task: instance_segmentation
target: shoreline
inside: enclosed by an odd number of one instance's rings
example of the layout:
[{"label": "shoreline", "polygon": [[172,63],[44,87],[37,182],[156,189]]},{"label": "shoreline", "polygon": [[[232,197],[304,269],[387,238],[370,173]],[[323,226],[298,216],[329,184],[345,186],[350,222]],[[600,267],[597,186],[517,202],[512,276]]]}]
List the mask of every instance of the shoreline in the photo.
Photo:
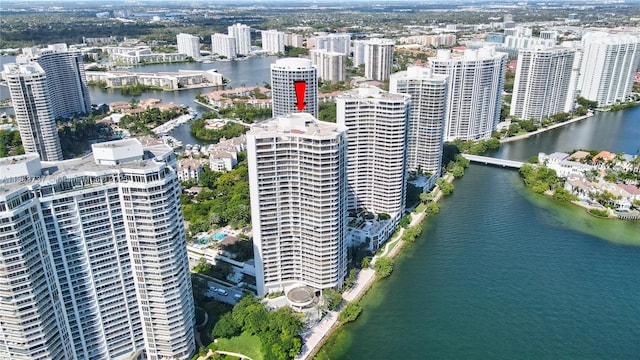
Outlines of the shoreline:
[{"label": "shoreline", "polygon": [[[405,229],[401,227],[394,237],[388,239],[385,245],[384,251],[379,255],[373,257],[369,268],[361,269],[352,288],[344,292],[342,296],[344,303],[335,310],[328,312],[325,316],[310,332],[308,336],[303,336],[303,347],[298,355],[293,359],[300,360],[312,359],[324,345],[329,337],[339,328],[344,325],[338,321],[338,315],[345,304],[351,302],[358,301],[376,284],[378,279],[373,268],[376,260],[381,257],[388,257],[392,259],[396,257],[404,247],[405,243],[402,239]],[[424,210],[418,213],[410,212],[412,219],[409,225],[406,229],[422,224],[427,217],[427,212]],[[437,202],[444,196],[436,184],[437,194],[432,201]],[[443,176],[447,182],[452,183],[455,178],[449,174]],[[391,249],[387,248],[392,245]]]},{"label": "shoreline", "polygon": [[569,124],[589,118],[594,116],[594,112],[589,112],[588,114],[571,119],[564,122],[559,123],[524,134],[519,135],[499,140],[501,144],[524,139],[529,137],[535,135],[564,126]]}]

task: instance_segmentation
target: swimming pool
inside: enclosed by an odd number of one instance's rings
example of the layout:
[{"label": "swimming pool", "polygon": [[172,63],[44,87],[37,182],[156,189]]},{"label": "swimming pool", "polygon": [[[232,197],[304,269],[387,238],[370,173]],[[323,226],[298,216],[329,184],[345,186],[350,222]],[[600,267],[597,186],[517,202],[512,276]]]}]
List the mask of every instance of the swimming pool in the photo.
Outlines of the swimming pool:
[{"label": "swimming pool", "polygon": [[220,241],[224,239],[227,235],[226,233],[215,233],[207,236],[203,236],[194,241],[198,244],[204,245],[208,245],[211,241]]},{"label": "swimming pool", "polygon": [[216,241],[220,241],[224,239],[227,235],[226,233],[216,233],[212,235],[211,234],[211,238],[215,239]]}]

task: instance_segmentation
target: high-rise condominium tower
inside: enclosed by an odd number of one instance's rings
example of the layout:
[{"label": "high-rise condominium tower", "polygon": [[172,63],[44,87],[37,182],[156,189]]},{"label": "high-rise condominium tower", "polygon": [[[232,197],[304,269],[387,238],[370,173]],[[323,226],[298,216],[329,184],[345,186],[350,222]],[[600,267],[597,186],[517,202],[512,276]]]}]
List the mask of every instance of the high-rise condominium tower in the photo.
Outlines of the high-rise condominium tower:
[{"label": "high-rise condominium tower", "polygon": [[87,85],[83,62],[82,55],[79,51],[70,51],[65,44],[55,44],[43,49],[33,48],[23,48],[23,55],[18,56],[16,60],[19,63],[37,62],[42,68],[47,76],[47,85],[49,89],[50,102],[52,105],[55,118],[68,117],[78,113],[87,113],[91,111],[91,102]]},{"label": "high-rise condominium tower", "polygon": [[575,90],[572,76],[578,76],[575,70],[575,48],[555,47],[549,48],[540,46],[530,49],[523,49],[519,51],[510,115],[526,120],[533,119],[540,121],[544,118],[562,112],[571,112],[575,99]]},{"label": "high-rise condominium tower", "polygon": [[0,159],[0,187],[0,219],[4,226],[0,256],[0,276],[7,278],[1,288],[0,315],[2,319],[0,334],[5,341],[0,345],[0,359],[98,359],[131,358],[144,354],[145,359],[189,359],[195,351],[194,330],[194,308],[186,249],[185,233],[179,198],[180,188],[175,170],[175,154],[165,145],[144,148],[135,138],[93,145],[94,156],[45,165],[33,154]]},{"label": "high-rise condominium tower", "polygon": [[584,35],[582,41],[583,55],[578,86],[579,95],[589,100],[597,102],[599,106],[610,105],[627,99],[631,92],[634,80],[634,75],[638,68],[640,60],[640,37],[628,34],[617,34],[602,32],[589,32]]},{"label": "high-rise condominium tower", "polygon": [[177,35],[177,43],[178,53],[182,53],[193,58],[200,58],[200,38],[189,34],[181,33]]},{"label": "high-rise condominium tower", "polygon": [[225,57],[228,59],[234,59],[237,57],[236,40],[231,36],[224,34],[216,33],[211,36],[212,48],[212,54],[217,54]]},{"label": "high-rise condominium tower", "polygon": [[265,52],[273,54],[284,53],[285,49],[284,44],[284,33],[276,30],[264,30],[261,32],[262,44],[262,48]]},{"label": "high-rise condominium tower", "polygon": [[236,44],[236,50],[239,55],[247,55],[251,53],[251,29],[249,26],[237,23],[228,27],[228,35],[234,37]]},{"label": "high-rise condominium tower", "polygon": [[302,112],[308,113],[316,117],[318,110],[318,103],[317,70],[310,60],[299,58],[284,58],[276,61],[275,64],[271,64],[271,72],[272,112],[274,117],[291,113],[301,112],[298,107],[298,99],[296,96],[295,82],[305,82],[304,101],[305,105]]},{"label": "high-rise condominium tower", "polygon": [[443,139],[445,123],[447,92],[447,76],[434,74],[429,68],[411,66],[405,71],[392,74],[390,80],[390,92],[411,95],[411,108],[408,129],[407,154],[407,166],[410,171],[427,171],[438,177],[441,171],[442,163]]},{"label": "high-rise condominium tower", "polygon": [[379,39],[372,39],[365,42],[365,52],[364,56],[365,62],[365,78],[381,81],[384,81],[388,79],[393,67],[393,59],[394,43],[392,40],[384,39]]},{"label": "high-rise condominium tower", "polygon": [[324,81],[330,81],[334,83],[346,80],[346,55],[338,52],[332,52],[325,50],[310,50],[309,54],[313,64],[318,70],[318,77]]},{"label": "high-rise condominium tower", "polygon": [[345,240],[347,221],[347,176],[345,127],[338,125],[319,121],[309,114],[299,113],[274,118],[255,125],[247,134],[247,144],[254,250],[258,295],[284,291],[298,285],[305,285],[317,290],[341,287],[347,270],[347,245]]},{"label": "high-rise condominium tower", "polygon": [[20,64],[5,64],[4,69],[4,76],[7,81],[14,108],[16,119],[25,151],[39,154],[43,161],[57,161],[63,158],[55,120],[56,120],[47,80],[47,75],[40,65],[36,63]]},{"label": "high-rise condominium tower", "polygon": [[348,210],[355,210],[365,208],[369,212],[389,214],[393,222],[397,222],[404,215],[406,180],[407,182],[406,155],[407,130],[410,99],[408,95],[388,93],[375,87],[361,87],[339,95],[336,100],[337,108],[337,124],[346,127],[348,140]]},{"label": "high-rise condominium tower", "polygon": [[449,50],[439,50],[436,57],[429,58],[429,62],[434,74],[448,75],[448,97],[444,141],[450,141],[455,139],[468,140],[480,140],[490,138],[500,117],[502,93],[506,68],[507,54],[495,51],[491,46],[475,50],[466,49],[463,56],[453,56]]},{"label": "high-rise condominium tower", "polygon": [[365,64],[366,60],[365,59],[366,40],[354,40],[353,43],[353,54],[352,58],[353,62],[353,66],[358,66],[364,64]]},{"label": "high-rise condominium tower", "polygon": [[312,45],[314,49],[321,50],[326,50],[330,52],[337,52],[345,55],[349,55],[350,51],[350,47],[351,35],[347,33],[336,33],[334,34],[330,34],[319,36],[313,37],[307,40],[310,44],[307,45]]}]

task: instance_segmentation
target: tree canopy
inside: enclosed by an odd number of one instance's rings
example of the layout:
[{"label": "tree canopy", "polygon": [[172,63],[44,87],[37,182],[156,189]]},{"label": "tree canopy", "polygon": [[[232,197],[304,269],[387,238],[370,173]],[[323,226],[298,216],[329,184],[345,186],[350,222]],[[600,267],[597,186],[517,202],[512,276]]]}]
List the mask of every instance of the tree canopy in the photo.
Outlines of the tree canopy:
[{"label": "tree canopy", "polygon": [[199,185],[203,187],[202,191],[192,200],[187,197],[182,197],[183,213],[185,219],[190,222],[189,231],[193,234],[206,231],[212,228],[230,225],[235,228],[244,227],[250,223],[250,208],[248,174],[247,163],[243,153],[239,153],[238,160],[240,160],[236,168],[228,172],[213,172],[207,166],[201,175]]},{"label": "tree canopy", "polygon": [[11,130],[13,131],[5,130],[0,130],[0,157],[4,157],[22,154],[24,154],[24,149],[22,145],[20,134],[18,130]]},{"label": "tree canopy", "polygon": [[263,355],[265,360],[284,360],[294,358],[299,352],[302,345],[299,333],[302,328],[302,323],[299,317],[289,307],[282,307],[274,311],[270,311],[260,302],[251,296],[245,296],[236,304],[231,312],[222,316],[212,330],[212,336],[229,338],[244,332],[257,336],[261,342]]},{"label": "tree canopy", "polygon": [[227,122],[221,129],[206,129],[205,124],[206,118],[200,118],[191,122],[190,131],[192,135],[199,139],[214,141],[216,142],[223,138],[229,139],[240,136],[246,132],[248,128],[241,124],[233,122]]}]

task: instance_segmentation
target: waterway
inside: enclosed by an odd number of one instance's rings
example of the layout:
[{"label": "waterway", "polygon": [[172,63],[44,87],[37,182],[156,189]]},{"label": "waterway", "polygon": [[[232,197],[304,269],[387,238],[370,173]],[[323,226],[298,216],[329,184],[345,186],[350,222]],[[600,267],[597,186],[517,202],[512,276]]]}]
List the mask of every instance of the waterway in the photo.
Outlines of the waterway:
[{"label": "waterway", "polygon": [[[188,63],[157,64],[141,66],[136,66],[125,70],[133,72],[178,72],[178,70],[206,70],[215,69],[230,81],[227,87],[256,86],[263,86],[264,82],[270,83],[270,65],[277,60],[277,56],[257,56],[238,61],[215,61],[206,64],[197,62]],[[117,101],[129,101],[133,98],[159,98],[164,102],[184,105],[193,108],[200,114],[210,111],[205,107],[201,106],[194,102],[197,93],[204,93],[216,90],[216,88],[193,89],[174,91],[148,91],[137,97],[120,95],[120,89],[102,89],[95,87],[88,87],[92,104],[110,103]],[[185,124],[178,127],[170,134],[185,144],[206,144],[210,142],[197,139],[190,134],[189,125]],[[15,62],[15,56],[1,56],[0,61],[0,70],[3,64]],[[10,94],[7,87],[0,85],[0,99],[9,98]],[[0,111],[9,114],[13,114],[13,108],[5,108]]]},{"label": "waterway", "polygon": [[[454,194],[441,202],[441,212],[425,221],[425,230],[415,244],[403,249],[391,277],[376,284],[362,300],[363,312],[358,320],[339,329],[321,351],[331,359],[480,359],[551,358],[590,359],[599,358],[636,359],[640,353],[640,283],[636,280],[640,265],[640,223],[595,219],[579,208],[530,193],[523,185],[516,171],[473,164],[462,179],[456,181]],[[578,148],[602,149],[635,154],[640,146],[640,107],[620,112],[599,114],[590,119],[520,141],[506,144],[493,156],[524,161],[539,152],[567,151]]]}]

